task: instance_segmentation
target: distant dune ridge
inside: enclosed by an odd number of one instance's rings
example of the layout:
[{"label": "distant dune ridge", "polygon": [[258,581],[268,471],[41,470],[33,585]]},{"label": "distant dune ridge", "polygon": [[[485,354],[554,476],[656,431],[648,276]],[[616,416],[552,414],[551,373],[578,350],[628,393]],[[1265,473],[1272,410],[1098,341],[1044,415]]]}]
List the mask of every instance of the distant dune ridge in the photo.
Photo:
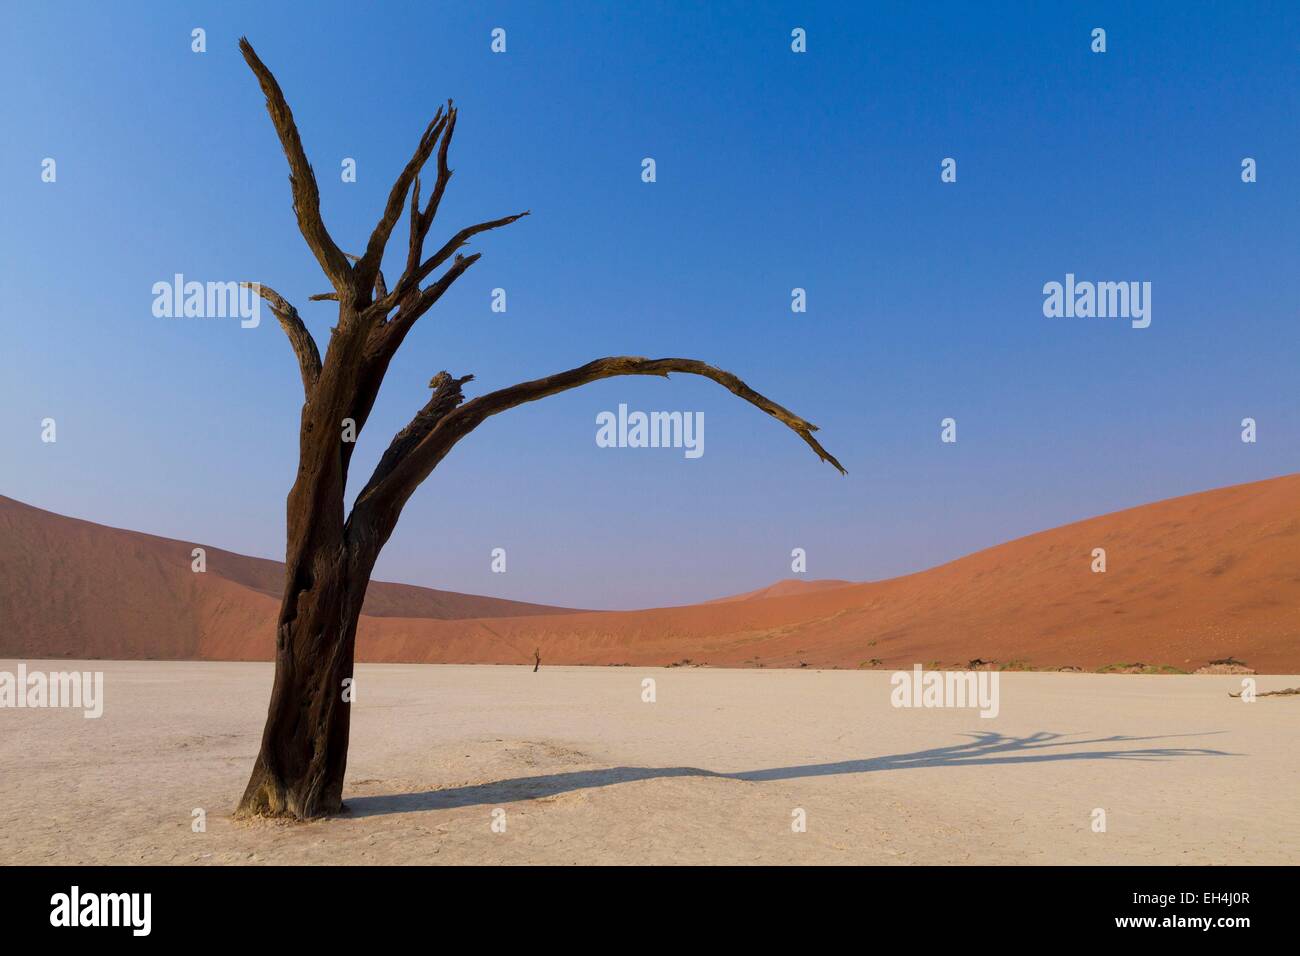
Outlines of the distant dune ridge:
[{"label": "distant dune ridge", "polygon": [[851,585],[853,582],[836,579],[815,579],[806,581],[798,579],[784,579],[766,587],[736,595],[716,599],[703,603],[714,604],[775,597],[783,597],[810,593],[816,591]]},{"label": "distant dune ridge", "polygon": [[[1138,662],[1187,670],[1230,656],[1264,673],[1300,673],[1300,475],[1291,475],[1152,503],[1016,539],[916,574],[877,582],[782,581],[763,589],[698,605],[624,612],[579,611],[395,584],[372,582],[359,630],[358,659],[377,662],[526,663],[538,647],[545,664],[592,664],[906,668],[918,663],[953,666],[977,659],[1014,667],[1091,669]],[[0,496],[0,656],[142,659],[270,660],[283,571],[281,564],[207,547],[207,573],[191,572],[191,549],[203,543],[180,542],[63,517]],[[1092,550],[1107,551],[1107,572],[1092,573]]]}]

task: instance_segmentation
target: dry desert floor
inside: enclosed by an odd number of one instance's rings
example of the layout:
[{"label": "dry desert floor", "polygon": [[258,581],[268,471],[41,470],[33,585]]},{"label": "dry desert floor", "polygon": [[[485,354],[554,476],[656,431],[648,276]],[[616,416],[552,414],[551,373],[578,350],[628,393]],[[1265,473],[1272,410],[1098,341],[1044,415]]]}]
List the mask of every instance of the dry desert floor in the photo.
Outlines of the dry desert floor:
[{"label": "dry desert floor", "polygon": [[[1242,686],[1240,677],[1003,673],[998,717],[986,720],[973,710],[893,708],[889,672],[667,668],[359,665],[344,817],[299,825],[231,820],[257,747],[273,671],[268,663],[26,661],[28,669],[105,671],[105,708],[99,720],[68,710],[0,709],[0,840],[6,862],[83,864],[600,863],[1198,864],[1300,863],[1300,697],[1263,697],[1250,704],[1227,697]],[[1298,685],[1300,677],[1259,677],[1260,691]],[[642,700],[645,678],[654,679],[655,701]],[[194,832],[195,809],[206,813],[206,831]],[[1105,812],[1105,832],[1093,832],[1097,809]],[[806,831],[792,828],[802,809]]]}]

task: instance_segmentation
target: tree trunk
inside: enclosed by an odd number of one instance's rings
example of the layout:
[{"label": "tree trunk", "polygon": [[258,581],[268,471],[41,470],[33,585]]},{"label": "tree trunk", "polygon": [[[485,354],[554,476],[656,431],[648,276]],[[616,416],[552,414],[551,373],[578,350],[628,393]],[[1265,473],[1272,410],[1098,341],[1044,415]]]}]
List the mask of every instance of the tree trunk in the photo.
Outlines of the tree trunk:
[{"label": "tree trunk", "polygon": [[365,544],[352,540],[346,528],[342,533],[314,537],[309,550],[289,566],[311,570],[289,578],[278,621],[274,684],[260,750],[244,794],[236,811],[236,816],[281,816],[304,820],[340,812],[349,736],[355,642],[358,619],[377,552],[371,535],[364,535]]}]

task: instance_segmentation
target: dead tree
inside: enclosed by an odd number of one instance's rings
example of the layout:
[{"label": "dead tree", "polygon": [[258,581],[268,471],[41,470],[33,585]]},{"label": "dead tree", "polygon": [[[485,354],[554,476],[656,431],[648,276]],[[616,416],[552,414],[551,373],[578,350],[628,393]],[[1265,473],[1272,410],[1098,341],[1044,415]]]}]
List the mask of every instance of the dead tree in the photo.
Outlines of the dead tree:
[{"label": "dead tree", "polygon": [[[389,193],[384,210],[359,258],[341,252],[322,220],[317,184],[292,114],[277,80],[244,38],[239,48],[265,94],[267,108],[287,159],[297,225],[334,291],[311,298],[338,302],[338,317],[323,358],[295,308],[267,285],[259,288],[294,348],[303,385],[298,472],[287,499],[286,584],[277,623],[273,688],[260,750],[237,813],[307,819],[340,811],[349,735],[349,704],[343,698],[344,681],[352,676],[357,623],[372,570],[408,499],[456,444],[489,417],[522,404],[613,376],[689,373],[711,379],[793,429],[824,460],[844,470],[813,436],[816,427],[755,391],[731,373],[689,358],[602,357],[576,368],[465,399],[462,390],[473,376],[433,375],[429,399],[392,441],[346,515],[344,494],[355,442],[343,440],[348,426],[353,439],[362,432],[392,358],[415,323],[480,257],[459,252],[474,236],[518,221],[526,212],[463,227],[428,256],[423,248],[452,173],[446,161],[458,114],[451,102],[437,111]],[[403,210],[408,209],[409,237],[400,278],[389,288],[380,263]],[[432,157],[437,167],[433,187],[421,206],[421,172]]]}]

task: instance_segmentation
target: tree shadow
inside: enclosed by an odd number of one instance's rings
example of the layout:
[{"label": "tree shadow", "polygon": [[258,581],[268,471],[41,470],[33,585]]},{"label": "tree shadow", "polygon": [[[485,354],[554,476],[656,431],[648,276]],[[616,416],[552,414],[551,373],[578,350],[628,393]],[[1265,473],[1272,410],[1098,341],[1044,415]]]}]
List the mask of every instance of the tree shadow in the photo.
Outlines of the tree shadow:
[{"label": "tree shadow", "polygon": [[1084,740],[1069,740],[1073,735],[1040,731],[1020,738],[993,732],[978,732],[962,735],[974,738],[969,742],[921,751],[872,758],[725,773],[690,767],[616,767],[515,778],[461,787],[379,796],[359,796],[348,799],[345,810],[355,817],[500,804],[549,797],[568,792],[644,780],[683,777],[697,777],[756,782],[920,768],[999,765],[1076,760],[1115,760],[1158,761],[1181,757],[1239,755],[1215,749],[1159,747],[1062,751],[1051,748],[1142,742],[1216,734],[1224,731],[1144,737],[1118,735]]}]

